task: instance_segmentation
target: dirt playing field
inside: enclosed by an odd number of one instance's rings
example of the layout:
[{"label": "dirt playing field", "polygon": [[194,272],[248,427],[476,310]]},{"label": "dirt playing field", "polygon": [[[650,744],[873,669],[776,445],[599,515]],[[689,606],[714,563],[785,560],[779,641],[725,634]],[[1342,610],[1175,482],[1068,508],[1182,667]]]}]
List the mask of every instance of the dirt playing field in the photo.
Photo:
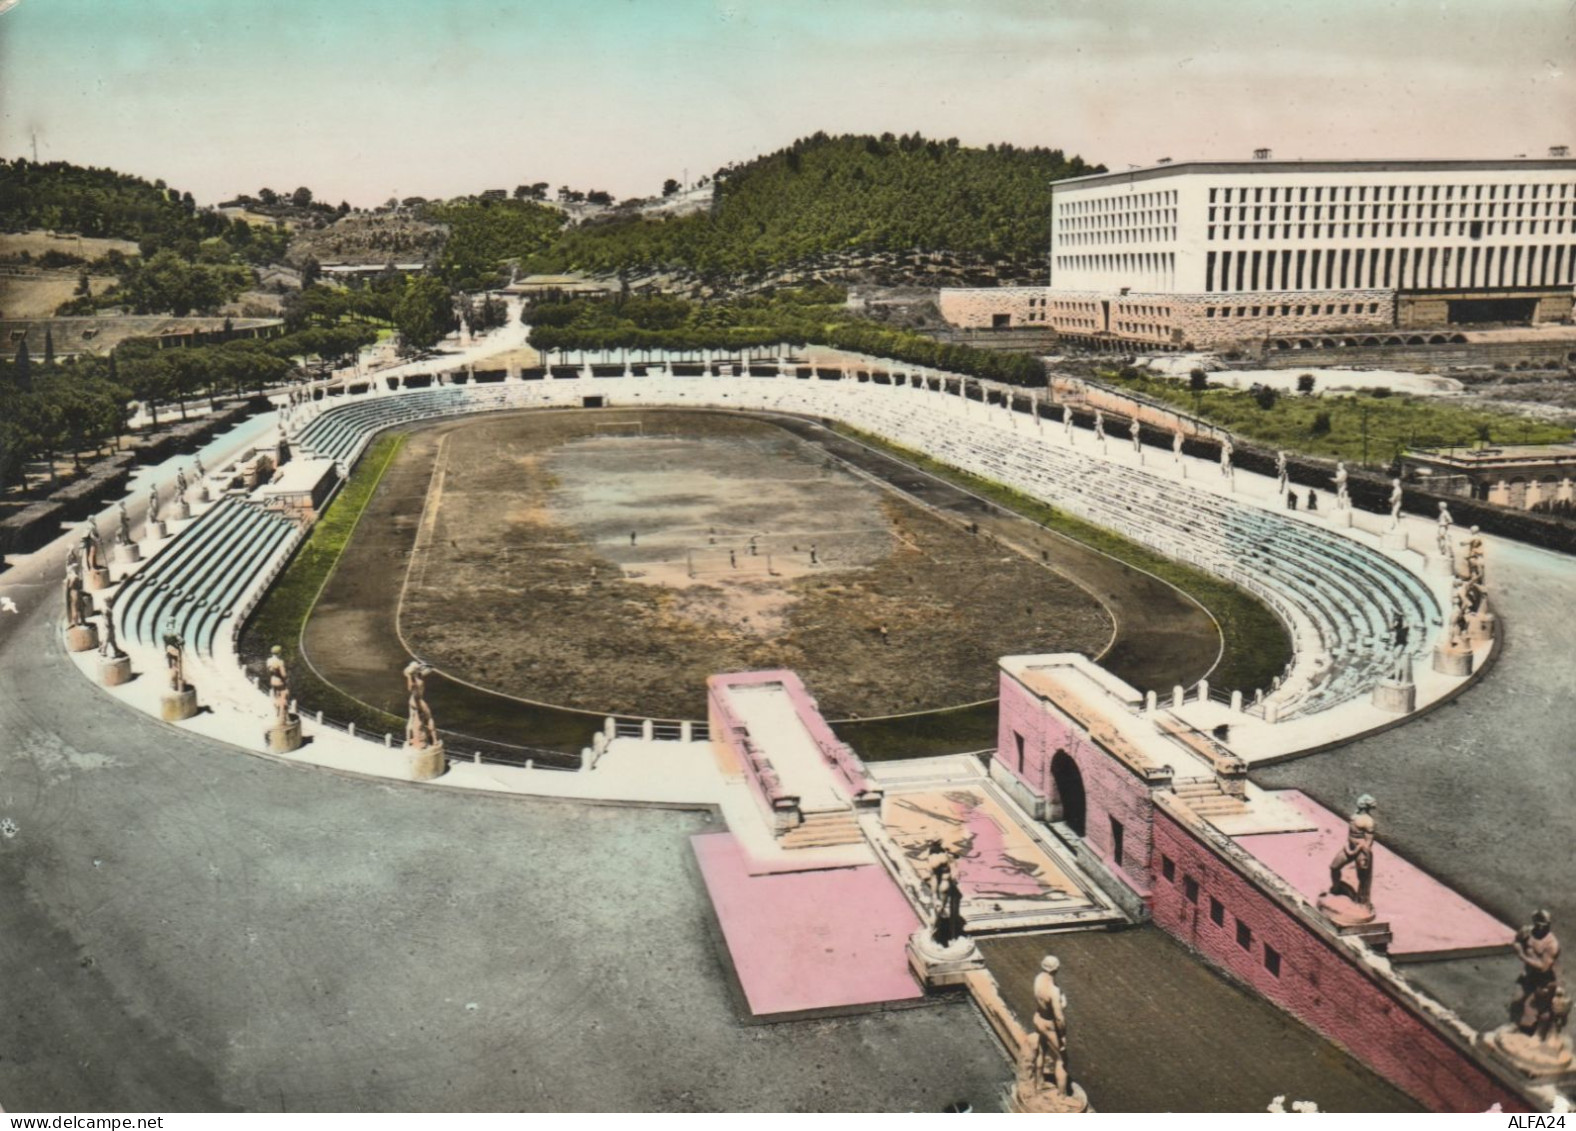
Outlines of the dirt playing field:
[{"label": "dirt playing field", "polygon": [[405,586],[400,628],[408,648],[454,677],[517,697],[589,710],[677,718],[703,717],[705,678],[715,672],[788,667],[800,672],[830,718],[863,717],[928,709],[994,697],[997,658],[1004,654],[1072,650],[1098,654],[1110,640],[1113,623],[1095,599],[1051,569],[975,536],[854,474],[816,447],[767,422],[718,413],[593,411],[511,414],[413,434],[398,461],[432,468]]}]

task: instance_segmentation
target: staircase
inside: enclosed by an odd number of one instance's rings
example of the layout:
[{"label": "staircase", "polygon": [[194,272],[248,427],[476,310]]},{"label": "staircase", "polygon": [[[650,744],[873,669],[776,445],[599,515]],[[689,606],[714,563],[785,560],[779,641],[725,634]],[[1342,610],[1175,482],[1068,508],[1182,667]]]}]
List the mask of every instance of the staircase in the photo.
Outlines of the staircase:
[{"label": "staircase", "polygon": [[857,823],[854,811],[850,809],[804,812],[801,824],[781,835],[778,842],[784,849],[829,847],[862,843],[864,838]]},{"label": "staircase", "polygon": [[1173,793],[1182,800],[1198,815],[1205,818],[1234,815],[1244,812],[1248,806],[1243,799],[1226,793],[1217,778],[1176,781],[1172,786]]}]

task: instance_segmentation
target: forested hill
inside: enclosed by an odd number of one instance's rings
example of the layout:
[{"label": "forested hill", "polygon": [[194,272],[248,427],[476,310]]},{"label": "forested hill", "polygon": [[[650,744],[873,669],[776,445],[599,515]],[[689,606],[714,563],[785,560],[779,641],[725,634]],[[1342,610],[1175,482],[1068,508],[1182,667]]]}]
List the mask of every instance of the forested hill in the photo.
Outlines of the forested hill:
[{"label": "forested hill", "polygon": [[603,271],[685,267],[703,274],[753,271],[846,251],[947,251],[1003,261],[1042,256],[1048,243],[1050,181],[1104,170],[1057,150],[1001,145],[978,149],[914,136],[829,136],[819,133],[772,154],[718,171],[711,213],[668,219],[613,218],[572,229],[533,262],[538,269]]},{"label": "forested hill", "polygon": [[179,243],[193,243],[224,234],[230,223],[224,216],[199,210],[191,193],[168,188],[162,180],[154,183],[109,169],[80,166],[65,162],[34,163],[24,159],[0,160],[0,223],[7,232],[37,228],[89,236],[134,240],[143,246],[145,254]]}]

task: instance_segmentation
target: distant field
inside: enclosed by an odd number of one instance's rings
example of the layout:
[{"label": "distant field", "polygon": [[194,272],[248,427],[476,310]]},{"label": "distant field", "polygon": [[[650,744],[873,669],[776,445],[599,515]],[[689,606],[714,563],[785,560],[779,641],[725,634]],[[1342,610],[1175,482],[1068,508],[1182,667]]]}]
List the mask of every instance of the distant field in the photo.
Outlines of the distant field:
[{"label": "distant field", "polygon": [[39,229],[22,233],[0,233],[0,258],[15,256],[25,251],[35,259],[52,250],[78,256],[89,261],[102,257],[112,250],[117,250],[127,255],[137,255],[138,243],[129,240],[82,237],[74,235],[53,235]]},{"label": "distant field", "polygon": [[[69,271],[61,271],[30,278],[0,277],[0,317],[8,319],[35,319],[53,316],[57,308],[74,296],[78,275]],[[113,276],[91,276],[90,281],[94,294],[98,293],[116,281]]]}]

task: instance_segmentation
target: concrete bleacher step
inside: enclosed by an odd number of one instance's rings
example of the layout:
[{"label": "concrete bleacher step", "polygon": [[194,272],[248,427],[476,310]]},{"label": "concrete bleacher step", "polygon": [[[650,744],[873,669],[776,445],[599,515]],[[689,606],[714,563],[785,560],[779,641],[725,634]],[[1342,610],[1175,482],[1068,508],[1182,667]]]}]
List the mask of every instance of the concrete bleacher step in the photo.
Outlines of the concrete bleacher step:
[{"label": "concrete bleacher step", "polygon": [[795,848],[829,847],[861,843],[864,839],[853,809],[805,813],[801,824],[779,837],[779,843],[784,849]]}]

